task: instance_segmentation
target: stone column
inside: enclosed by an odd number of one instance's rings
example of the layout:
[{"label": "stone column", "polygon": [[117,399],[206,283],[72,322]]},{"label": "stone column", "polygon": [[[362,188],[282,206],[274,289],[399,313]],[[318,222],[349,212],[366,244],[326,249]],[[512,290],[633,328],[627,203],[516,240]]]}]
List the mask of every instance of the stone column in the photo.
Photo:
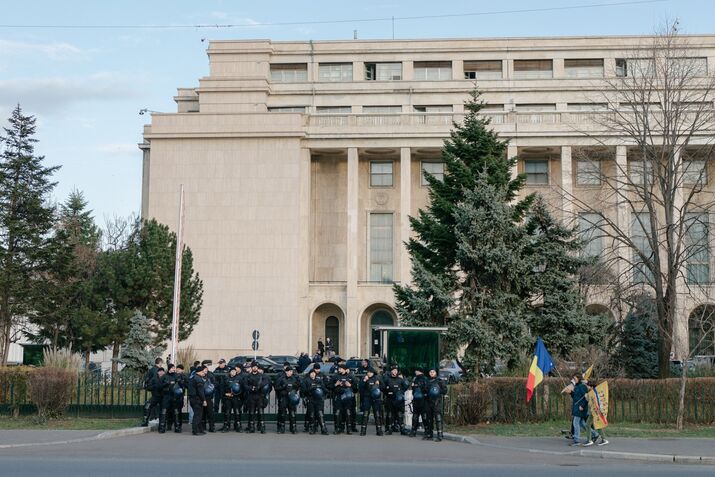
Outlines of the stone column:
[{"label": "stone column", "polygon": [[572,150],[570,146],[561,146],[561,171],[562,201],[562,219],[567,226],[571,224],[574,218],[573,201],[572,203],[573,193],[573,185]]},{"label": "stone column", "polygon": [[[626,187],[627,181],[628,166],[627,161],[627,150],[626,146],[617,146],[615,159],[616,165],[615,177],[616,177],[615,185],[616,189],[615,193],[616,219],[616,223],[619,229],[624,233],[630,234],[630,215],[628,207],[625,200],[622,196]],[[626,282],[630,282],[630,273],[628,263],[630,256],[630,251],[623,243],[617,242],[614,247],[614,251],[618,257],[628,260],[617,260],[616,272],[619,280]]]},{"label": "stone column", "polygon": [[[512,158],[518,155],[518,150],[517,146],[513,145],[510,144],[507,148],[507,158],[511,159]],[[519,172],[518,167],[518,163],[512,168],[511,173],[512,180],[516,178]]]},{"label": "stone column", "polygon": [[411,150],[407,147],[400,148],[400,276],[399,280],[404,285],[409,284],[411,280],[410,258],[405,244],[409,239],[411,230],[409,220],[409,216],[411,213],[411,187],[412,183],[411,172]]},{"label": "stone column", "polygon": [[348,150],[347,181],[347,254],[347,285],[345,318],[346,356],[357,355],[359,351],[357,347],[357,341],[359,337],[358,296],[358,259],[359,255],[358,244],[358,194],[359,182],[358,149],[351,146]]},{"label": "stone column", "polygon": [[353,64],[353,81],[361,81],[365,79],[365,71],[364,62],[360,61],[354,61]]},{"label": "stone column", "polygon": [[302,148],[300,152],[299,165],[299,247],[298,255],[299,285],[299,300],[300,312],[299,327],[307,322],[307,345],[304,349],[311,350],[312,346],[311,342],[312,320],[309,307],[309,291],[310,271],[309,267],[310,255],[310,220],[311,198],[311,153],[309,148]]}]

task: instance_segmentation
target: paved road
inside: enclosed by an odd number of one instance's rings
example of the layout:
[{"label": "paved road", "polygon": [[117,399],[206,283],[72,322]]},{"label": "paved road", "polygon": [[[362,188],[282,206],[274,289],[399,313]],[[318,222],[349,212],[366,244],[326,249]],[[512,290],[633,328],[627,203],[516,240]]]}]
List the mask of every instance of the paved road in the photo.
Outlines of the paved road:
[{"label": "paved road", "polygon": [[98,441],[32,448],[0,449],[0,476],[44,476],[53,477],[76,476],[159,476],[255,475],[274,477],[324,476],[328,475],[345,476],[435,477],[488,476],[573,477],[574,473],[595,472],[599,475],[656,477],[661,476],[713,476],[713,468],[709,466],[614,462],[580,457],[538,455],[520,451],[463,444],[452,442],[435,443],[397,436],[384,437],[281,435],[212,434],[202,437],[194,437],[187,433],[161,435],[152,433]]}]

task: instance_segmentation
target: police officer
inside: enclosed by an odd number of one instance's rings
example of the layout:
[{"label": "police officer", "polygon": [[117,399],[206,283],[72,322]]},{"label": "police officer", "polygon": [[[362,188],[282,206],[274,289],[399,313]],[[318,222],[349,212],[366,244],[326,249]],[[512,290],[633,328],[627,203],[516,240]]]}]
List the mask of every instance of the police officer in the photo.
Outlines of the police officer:
[{"label": "police officer", "polygon": [[437,370],[433,368],[428,371],[428,379],[425,388],[427,390],[426,397],[426,401],[428,420],[428,431],[426,428],[424,440],[433,438],[433,431],[436,431],[435,441],[439,442],[443,439],[442,396],[447,393],[447,386],[443,380],[439,378]]},{"label": "police officer", "polygon": [[212,365],[211,360],[204,360],[201,365],[206,368],[205,381],[205,397],[207,404],[203,411],[203,421],[204,429],[208,426],[208,432],[212,433],[216,432],[215,427],[215,417],[213,404],[215,399],[220,399],[220,392],[217,388],[215,376],[212,372],[208,370],[208,367]]},{"label": "police officer", "polygon": [[225,395],[227,391],[227,384],[229,372],[229,368],[227,367],[225,359],[221,358],[219,361],[217,366],[212,373],[214,377],[216,388],[216,397],[214,398],[213,409],[214,415],[219,414],[219,407],[225,415],[229,406],[228,400]]},{"label": "police officer", "polygon": [[157,381],[157,374],[159,369],[163,369],[163,358],[156,358],[154,366],[149,369],[145,375],[143,388],[151,393],[151,396],[145,401],[143,419],[141,425],[143,427],[147,427],[152,413],[156,410],[160,410],[161,402],[161,398],[160,391],[156,391],[159,384]]},{"label": "police officer", "polygon": [[308,401],[308,411],[310,426],[309,434],[315,434],[319,425],[322,435],[329,435],[324,420],[324,401],[327,390],[326,383],[323,376],[320,372],[320,364],[315,362],[313,369],[303,383],[303,389]]},{"label": "police officer", "polygon": [[361,400],[362,420],[360,436],[365,436],[369,419],[370,410],[372,410],[375,419],[376,433],[379,437],[383,435],[382,425],[383,421],[382,397],[384,390],[384,385],[381,380],[376,374],[374,369],[368,368],[366,373],[361,382]]},{"label": "police officer", "polygon": [[354,422],[355,402],[355,392],[357,388],[357,382],[354,377],[350,373],[344,362],[338,366],[337,375],[333,376],[330,382],[330,387],[333,394],[334,428],[335,435],[344,432],[349,435],[352,434],[352,423]]},{"label": "police officer", "polygon": [[265,411],[269,403],[270,395],[273,385],[271,378],[265,373],[265,369],[260,365],[258,369],[261,377],[260,386],[261,391],[260,412],[261,423],[260,424],[260,432],[264,435],[266,431],[265,422]]},{"label": "police officer", "polygon": [[289,429],[292,434],[296,434],[296,415],[297,405],[300,400],[299,394],[300,386],[300,379],[294,373],[294,369],[289,365],[275,382],[275,388],[278,404],[278,414],[277,419],[278,433],[282,434],[285,433],[285,418],[287,412],[289,421]]},{"label": "police officer", "polygon": [[206,435],[203,425],[203,410],[206,409],[208,402],[205,396],[205,386],[206,384],[205,377],[208,371],[206,367],[199,365],[195,370],[189,382],[188,394],[189,398],[189,404],[193,410],[193,414],[191,423],[192,427],[192,435]]},{"label": "police officer", "polygon": [[168,372],[160,378],[160,390],[162,398],[158,430],[159,433],[165,433],[167,428],[167,416],[170,416],[171,421],[174,422],[174,410],[175,392],[180,393],[183,397],[183,389],[182,389],[176,372],[176,368],[174,364],[168,364]]},{"label": "police officer", "polygon": [[410,388],[412,392],[412,426],[409,435],[411,437],[415,437],[418,429],[420,418],[422,419],[422,424],[425,429],[425,434],[427,431],[427,412],[425,398],[425,390],[428,380],[424,373],[423,368],[415,368],[415,376],[410,384]]},{"label": "police officer", "polygon": [[259,372],[259,364],[255,361],[251,363],[251,370],[246,379],[246,386],[248,413],[248,433],[254,433],[262,428],[262,395],[261,386],[263,377]]},{"label": "police officer", "polygon": [[223,406],[223,414],[224,420],[221,432],[229,432],[231,425],[231,420],[233,417],[233,426],[235,431],[239,432],[239,427],[241,419],[241,394],[243,390],[242,376],[237,373],[242,369],[239,367],[234,367],[230,369],[225,388],[222,394]]},{"label": "police officer", "polygon": [[404,408],[405,404],[404,393],[408,387],[408,383],[401,374],[397,365],[393,364],[390,369],[390,372],[383,377],[385,388],[385,413],[386,417],[385,428],[386,435],[390,435],[394,432],[400,432],[401,436],[405,434],[404,429]]}]

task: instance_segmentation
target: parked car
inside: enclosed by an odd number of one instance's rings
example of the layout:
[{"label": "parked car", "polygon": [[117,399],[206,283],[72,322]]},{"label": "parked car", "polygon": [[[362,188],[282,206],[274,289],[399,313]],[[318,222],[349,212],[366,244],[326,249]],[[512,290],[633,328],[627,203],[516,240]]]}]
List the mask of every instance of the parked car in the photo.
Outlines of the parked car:
[{"label": "parked car", "polygon": [[[331,369],[333,365],[333,363],[319,363],[320,365],[320,370],[322,374],[327,375],[329,374]],[[304,370],[302,374],[307,375],[313,370],[313,364],[311,364]]]},{"label": "parked car", "polygon": [[298,364],[298,358],[292,355],[269,355],[267,358],[283,366],[285,362],[288,362],[291,366],[296,367]]},{"label": "parked car", "polygon": [[379,374],[382,370],[382,363],[380,359],[375,357],[371,358],[359,358],[354,357],[346,360],[346,365],[352,372],[356,374],[361,373],[360,369],[362,360],[364,359],[368,359],[371,367]]},{"label": "parked car", "polygon": [[[258,364],[264,368],[266,372],[278,372],[282,370],[282,364],[279,364],[272,360],[268,358],[261,356],[256,356],[255,360],[256,360]],[[251,361],[255,358],[252,356],[237,356],[230,359],[228,363],[228,367],[233,367],[239,363],[242,365],[247,361]]]},{"label": "parked car", "polygon": [[450,384],[459,382],[462,378],[463,374],[463,370],[459,365],[456,360],[452,359],[453,360],[444,360],[440,361],[439,376],[444,379]]}]

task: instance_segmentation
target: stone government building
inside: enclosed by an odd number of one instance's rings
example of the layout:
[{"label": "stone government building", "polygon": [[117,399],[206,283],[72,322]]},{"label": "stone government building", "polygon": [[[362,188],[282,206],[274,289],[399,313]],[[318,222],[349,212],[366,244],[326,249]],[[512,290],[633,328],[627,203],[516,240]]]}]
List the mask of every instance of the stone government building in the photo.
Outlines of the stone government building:
[{"label": "stone government building", "polygon": [[[403,244],[410,234],[409,217],[426,205],[428,196],[422,170],[441,175],[440,149],[454,122],[463,118],[463,104],[476,81],[488,104],[484,111],[501,137],[510,139],[509,156],[519,156],[518,171],[528,174],[524,193],[541,192],[561,215],[588,223],[563,197],[564,193],[596,198],[602,186],[592,172],[612,173],[629,161],[630,151],[623,144],[602,149],[603,161],[579,160],[578,150],[599,147],[580,132],[596,126],[592,119],[604,106],[586,99],[605,87],[603,79],[626,74],[625,57],[647,37],[577,37],[569,38],[516,38],[464,40],[320,41],[273,42],[269,40],[213,41],[209,45],[210,75],[200,79],[198,87],[177,89],[177,113],[155,113],[144,130],[142,214],[177,228],[179,184],[186,192],[185,242],[194,252],[195,266],[205,283],[203,315],[190,340],[201,356],[224,357],[251,353],[251,329],[261,330],[260,354],[314,351],[320,338],[331,337],[339,354],[347,356],[374,354],[372,324],[397,324],[391,284],[410,282],[410,261]],[[695,36],[692,58],[712,75],[715,70],[715,36]],[[706,304],[693,297],[687,300],[677,325],[676,347],[687,346],[689,313]],[[611,300],[597,293],[588,301],[590,311],[613,313]],[[595,239],[588,244],[589,253],[604,253],[606,241]],[[604,203],[606,213],[625,221],[612,204]],[[709,282],[711,255],[701,269]],[[701,164],[712,178],[713,163],[704,159]]]}]

